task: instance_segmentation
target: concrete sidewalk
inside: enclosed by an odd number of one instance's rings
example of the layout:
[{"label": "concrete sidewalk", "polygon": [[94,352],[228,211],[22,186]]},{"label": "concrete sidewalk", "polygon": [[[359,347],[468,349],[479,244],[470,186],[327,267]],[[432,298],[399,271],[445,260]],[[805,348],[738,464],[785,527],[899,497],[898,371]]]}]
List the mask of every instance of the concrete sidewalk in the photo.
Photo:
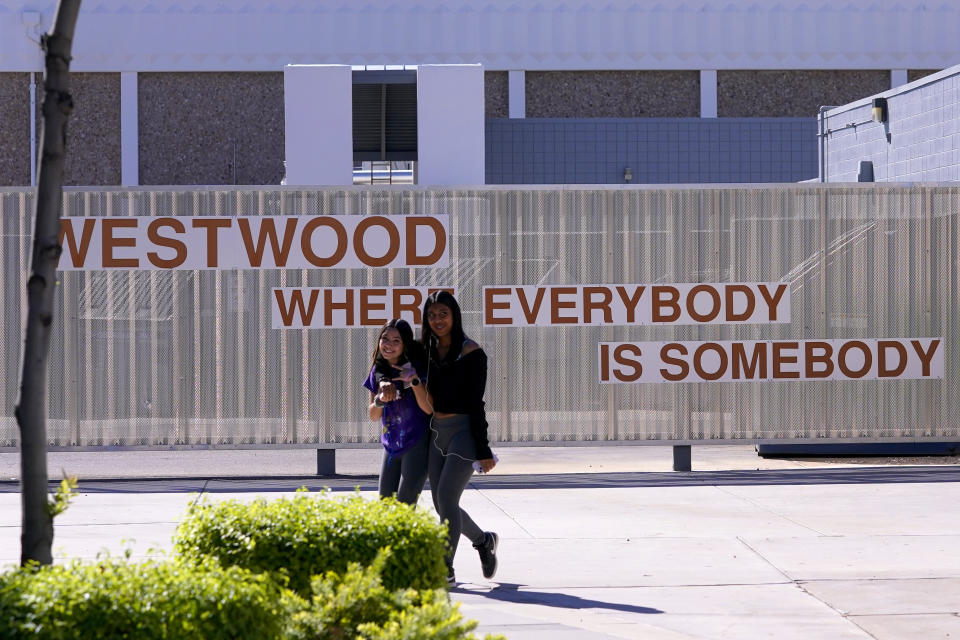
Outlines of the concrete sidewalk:
[{"label": "concrete sidewalk", "polygon": [[[461,502],[480,525],[501,534],[500,569],[494,581],[483,581],[476,554],[464,539],[455,561],[460,584],[451,592],[467,617],[480,621],[480,632],[500,632],[512,640],[631,638],[905,638],[960,638],[960,465],[874,466],[759,459],[749,447],[693,447],[693,473],[672,473],[669,447],[501,448],[497,472],[474,480]],[[378,450],[345,450],[337,467],[350,472],[328,479],[316,478],[313,451],[269,451],[241,452],[130,452],[50,454],[51,476],[63,469],[81,476],[81,494],[57,522],[55,546],[59,558],[88,557],[130,549],[136,559],[170,550],[170,537],[188,504],[204,492],[212,499],[284,496],[299,486],[375,490]],[[15,482],[0,482],[0,564],[15,563],[19,555],[20,502]],[[0,454],[0,477],[18,477],[16,454]]]}]

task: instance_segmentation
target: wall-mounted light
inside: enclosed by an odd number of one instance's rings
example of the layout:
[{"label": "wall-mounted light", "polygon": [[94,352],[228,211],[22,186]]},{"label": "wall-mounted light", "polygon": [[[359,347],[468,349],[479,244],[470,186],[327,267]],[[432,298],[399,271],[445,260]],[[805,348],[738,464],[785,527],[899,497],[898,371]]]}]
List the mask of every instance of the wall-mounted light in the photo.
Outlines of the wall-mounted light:
[{"label": "wall-mounted light", "polygon": [[873,98],[872,103],[871,116],[873,121],[880,123],[888,122],[888,107],[886,98]]},{"label": "wall-mounted light", "polygon": [[633,177],[632,175],[632,171],[630,167],[625,167],[623,175],[623,179],[625,183],[629,183],[631,182]]}]

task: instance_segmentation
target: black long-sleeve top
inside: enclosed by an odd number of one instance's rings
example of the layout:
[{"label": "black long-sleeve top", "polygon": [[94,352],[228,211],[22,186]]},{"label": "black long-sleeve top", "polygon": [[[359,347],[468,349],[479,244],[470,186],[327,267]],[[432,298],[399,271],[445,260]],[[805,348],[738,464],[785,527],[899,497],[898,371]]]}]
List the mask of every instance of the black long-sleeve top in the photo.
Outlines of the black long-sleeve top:
[{"label": "black long-sleeve top", "polygon": [[467,414],[470,419],[470,428],[476,451],[477,459],[490,459],[493,455],[489,447],[488,434],[488,424],[485,417],[485,404],[483,398],[486,384],[487,368],[487,356],[480,347],[465,355],[460,354],[456,358],[439,361],[435,358],[431,360],[428,387],[433,399],[433,408],[435,412],[455,414]]}]

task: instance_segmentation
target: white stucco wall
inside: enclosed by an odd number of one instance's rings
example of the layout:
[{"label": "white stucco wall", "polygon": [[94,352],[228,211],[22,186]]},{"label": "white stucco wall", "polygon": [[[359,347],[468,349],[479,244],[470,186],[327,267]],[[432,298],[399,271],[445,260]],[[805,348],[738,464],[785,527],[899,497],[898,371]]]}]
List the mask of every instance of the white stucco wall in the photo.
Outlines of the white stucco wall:
[{"label": "white stucco wall", "polygon": [[[240,3],[215,0],[84,2],[74,44],[74,71],[278,71],[286,64],[433,64],[480,63],[488,70],[690,69],[940,69],[960,62],[960,2],[941,0],[778,0],[722,0],[637,2],[620,0],[514,2],[502,0],[474,3],[447,0],[359,3],[348,0],[248,0]],[[0,71],[38,71],[42,62],[35,43],[28,38],[23,12],[41,12],[41,31],[51,27],[56,4],[47,0],[0,0]]]},{"label": "white stucco wall", "polygon": [[485,153],[484,78],[482,65],[423,65],[418,67],[417,86],[417,116],[418,146],[417,183],[425,186],[480,185],[485,184]]},{"label": "white stucco wall", "polygon": [[353,150],[352,127],[352,71],[348,65],[289,65],[284,68],[285,140],[286,184],[291,185],[352,185]]},{"label": "white stucco wall", "polygon": [[[960,182],[960,64],[900,87],[826,112],[824,122],[825,136],[826,182],[857,182],[860,161],[872,161],[874,168],[874,180],[878,182]],[[870,120],[873,97],[885,97],[888,103],[889,122],[881,123]]]}]

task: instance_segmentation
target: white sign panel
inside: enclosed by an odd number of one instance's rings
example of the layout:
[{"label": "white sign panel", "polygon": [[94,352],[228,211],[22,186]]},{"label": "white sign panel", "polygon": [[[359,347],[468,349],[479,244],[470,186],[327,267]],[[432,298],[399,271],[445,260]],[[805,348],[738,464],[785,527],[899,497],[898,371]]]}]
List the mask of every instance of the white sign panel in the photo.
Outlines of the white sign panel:
[{"label": "white sign panel", "polygon": [[484,326],[560,326],[686,324],[757,324],[790,322],[790,292],[788,283],[750,283],[617,284],[595,285],[549,285],[489,286],[483,288]]},{"label": "white sign panel", "polygon": [[943,338],[905,338],[901,339],[845,339],[786,341],[754,341],[602,342],[598,344],[599,380],[600,384],[633,383],[794,380],[938,379],[944,376]]},{"label": "white sign panel", "polygon": [[445,290],[455,295],[454,287],[369,287],[363,288],[336,287],[332,288],[275,288],[271,290],[272,313],[272,328],[277,329],[329,328],[367,328],[383,326],[388,320],[402,318],[408,321],[414,328],[421,325],[423,304],[428,295],[434,291]]},{"label": "white sign panel", "polygon": [[61,219],[60,241],[63,249],[58,268],[62,270],[273,269],[444,267],[449,265],[448,249],[449,215],[430,215],[246,216],[146,217],[94,217]]}]

